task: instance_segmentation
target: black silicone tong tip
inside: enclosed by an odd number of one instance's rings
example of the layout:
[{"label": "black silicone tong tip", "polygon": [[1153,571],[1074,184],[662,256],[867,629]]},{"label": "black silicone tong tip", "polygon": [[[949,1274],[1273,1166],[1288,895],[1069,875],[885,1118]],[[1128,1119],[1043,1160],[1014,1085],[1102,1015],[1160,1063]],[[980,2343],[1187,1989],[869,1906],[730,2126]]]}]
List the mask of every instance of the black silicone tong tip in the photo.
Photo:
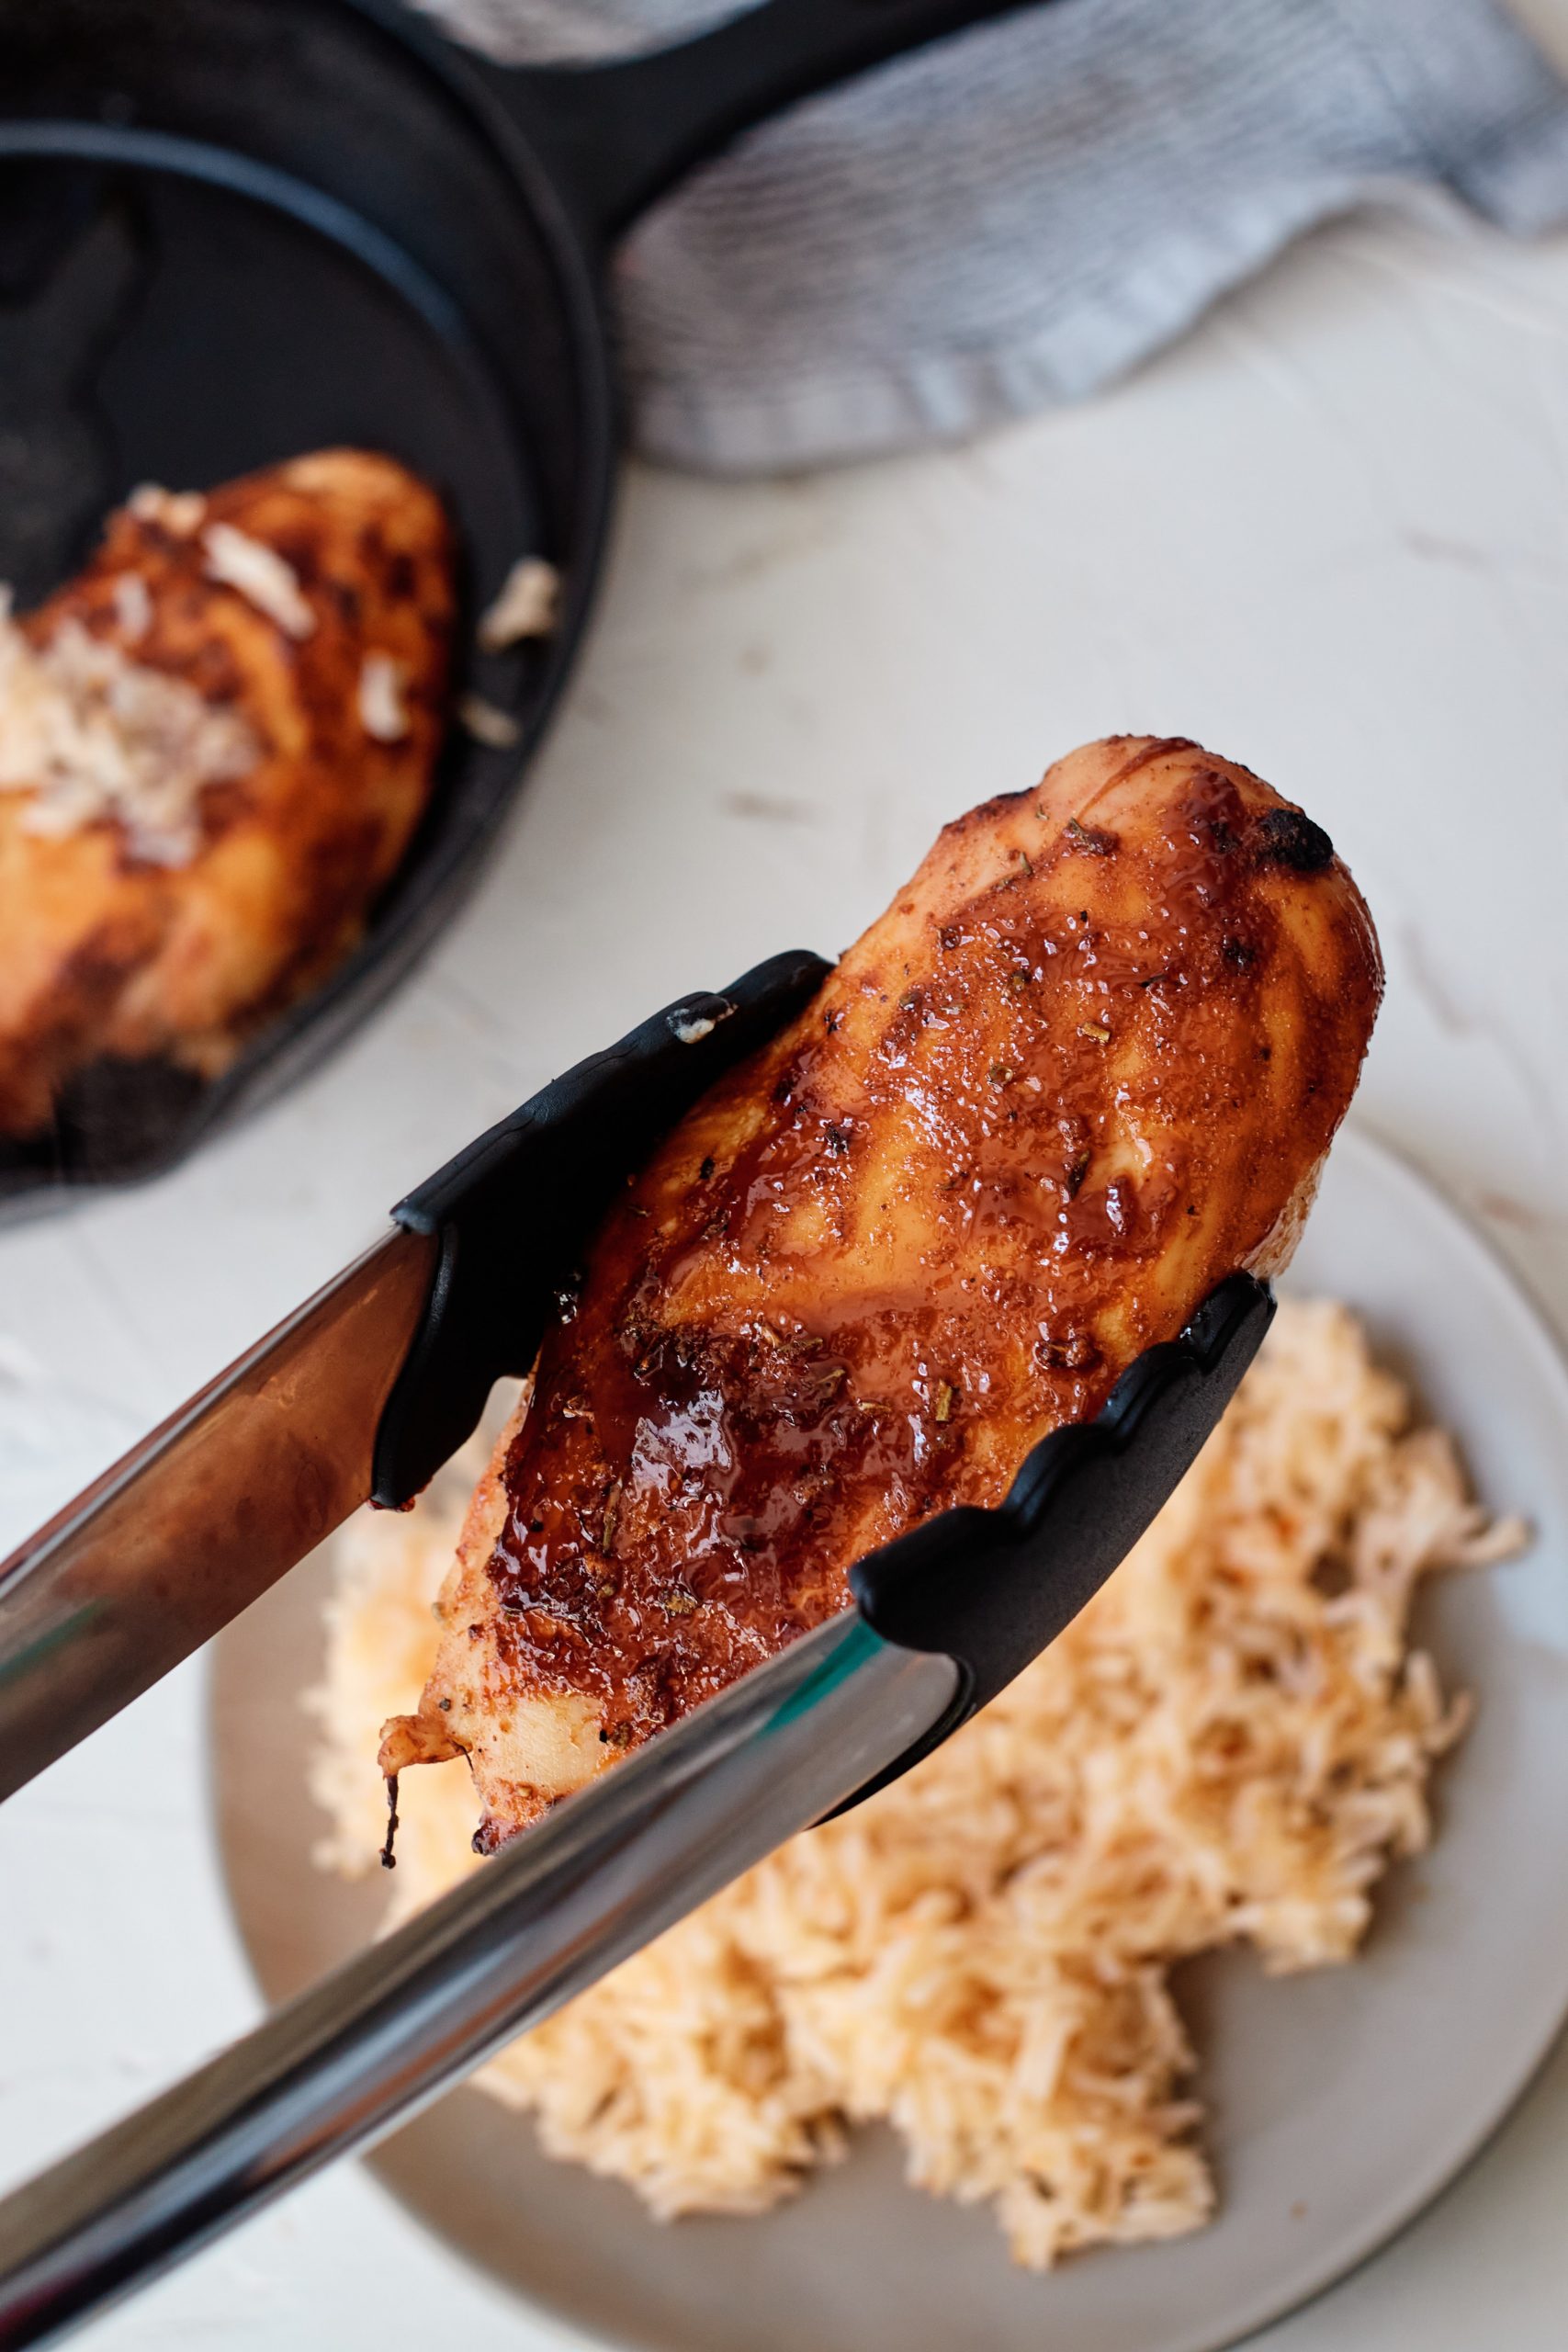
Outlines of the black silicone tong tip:
[{"label": "black silicone tong tip", "polygon": [[957,1661],[964,1679],[953,1708],[925,1739],[858,1794],[855,1802],[900,1775],[1019,1675],[1088,1603],[1144,1533],[1212,1433],[1262,1342],[1276,1306],[1269,1286],[1240,1272],[1215,1288],[1176,1340],[1152,1347],[1130,1364],[1095,1419],[1061,1428],[1044,1438],[1027,1457],[1005,1501],[994,1510],[963,1507],[946,1512],[855,1564],[849,1579],[861,1614],[882,1637],[905,1648],[944,1653]]},{"label": "black silicone tong tip", "polygon": [[582,1247],[628,1174],[642,1164],[657,1142],[725,1072],[769,1041],[814,995],[832,967],[809,951],[789,951],[752,968],[720,994],[697,993],[663,1009],[612,1046],[574,1067],[478,1139],[392,1211],[405,1228],[440,1238],[440,1258],[423,1326],[382,1417],[375,1450],[372,1499],[380,1507],[404,1508],[477,1426],[494,1382],[528,1372],[560,1289],[573,1279]]}]

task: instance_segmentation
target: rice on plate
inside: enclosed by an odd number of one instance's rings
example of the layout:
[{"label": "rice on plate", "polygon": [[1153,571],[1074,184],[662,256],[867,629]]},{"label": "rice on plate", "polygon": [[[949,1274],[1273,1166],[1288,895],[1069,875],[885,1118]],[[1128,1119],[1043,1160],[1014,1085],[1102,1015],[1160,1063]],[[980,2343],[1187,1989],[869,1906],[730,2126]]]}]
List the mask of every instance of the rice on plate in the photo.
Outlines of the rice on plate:
[{"label": "rice on plate", "polygon": [[[1172,2236],[1201,2226],[1216,2206],[1190,2043],[1168,1980],[1177,1962],[1222,1944],[1249,1942],[1271,1973],[1350,1961],[1368,1929],[1377,1880],[1432,1836],[1427,1778],[1469,1716],[1409,1637],[1411,1609],[1424,1575],[1505,1558],[1525,1533],[1473,1504],[1449,1435],[1416,1423],[1408,1389],[1372,1362],[1363,1329],[1340,1305],[1289,1300],[1221,1427],[1152,1529],[1089,1607],[1027,1672],[937,1753],[871,1802],[792,1842],[486,2065],[476,2081],[506,2103],[533,2111],[546,2150],[629,2183],[657,2214],[762,2211],[842,2150],[854,2124],[885,2118],[905,2140],[910,2180],[965,2202],[991,2200],[1015,2258],[1039,2269],[1076,2248]],[[319,1860],[350,1875],[374,1869],[386,1812],[375,1750],[382,1720],[412,1705],[436,1649],[434,1608],[482,1453],[452,1464],[412,1517],[363,1513],[343,1535],[323,1685],[307,1700],[321,1728],[311,1787],[333,1824]],[[470,1849],[476,1802],[461,1760],[405,1780],[389,1928],[481,1864]]]}]

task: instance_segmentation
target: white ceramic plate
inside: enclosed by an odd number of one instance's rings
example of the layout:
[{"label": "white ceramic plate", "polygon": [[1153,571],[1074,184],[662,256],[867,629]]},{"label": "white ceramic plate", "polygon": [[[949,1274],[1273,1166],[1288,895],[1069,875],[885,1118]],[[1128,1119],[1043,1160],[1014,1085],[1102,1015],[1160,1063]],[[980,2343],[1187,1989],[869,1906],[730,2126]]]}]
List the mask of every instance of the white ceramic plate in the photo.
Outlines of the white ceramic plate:
[{"label": "white ceramic plate", "polygon": [[[656,2352],[951,2352],[963,2344],[1021,2352],[1215,2352],[1324,2289],[1416,2214],[1493,2132],[1546,2052],[1568,2007],[1568,1843],[1562,1831],[1568,1775],[1568,1377],[1532,1309],[1469,1228],[1393,1157],[1353,1130],[1337,1146],[1290,1286],[1346,1297],[1369,1321],[1382,1353],[1414,1376],[1432,1412],[1460,1433],[1478,1490],[1494,1508],[1523,1510],[1538,1532],[1525,1560],[1438,1585],[1419,1629],[1449,1677],[1477,1692],[1479,1719],[1438,1783],[1441,1832],[1430,1855],[1390,1877],[1366,1952],[1354,1966],[1270,1983],[1241,1954],[1189,1971],[1179,1989],[1197,2035],[1223,2206],[1213,2227],[1168,2245],[1088,2256],[1043,2278],[1012,2268],[992,2219],[906,2188],[892,2136],[874,2132],[794,2202],[760,2220],[653,2223],[628,2191],[543,2158],[527,2124],[471,2090],[456,2093],[372,2159],[413,2213],[581,2337]],[[313,1871],[295,1694],[318,1672],[320,1597],[329,1565],[318,1556],[223,1638],[216,1679],[216,1756],[224,1848],[240,1925],[267,1994],[280,1997],[363,1940],[375,1917],[377,1891],[345,1889]]]}]

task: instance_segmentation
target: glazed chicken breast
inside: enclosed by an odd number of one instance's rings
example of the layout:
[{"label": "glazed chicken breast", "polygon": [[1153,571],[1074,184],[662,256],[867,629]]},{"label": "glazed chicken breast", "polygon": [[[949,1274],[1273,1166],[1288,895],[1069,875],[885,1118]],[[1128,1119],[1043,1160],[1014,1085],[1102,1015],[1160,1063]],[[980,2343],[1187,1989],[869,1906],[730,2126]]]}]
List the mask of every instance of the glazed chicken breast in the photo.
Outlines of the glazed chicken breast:
[{"label": "glazed chicken breast", "polygon": [[1382,992],[1380,954],[1366,906],[1323,831],[1247,769],[1185,741],[1127,738],[1091,744],[1050,769],[1038,789],[989,802],[947,828],[912,881],[784,1034],[710,1091],[666,1138],[597,1233],[579,1295],[542,1345],[532,1386],[478,1488],[441,1601],[441,1650],[418,1713],[386,1726],[382,1769],[467,1754],[483,1813],[477,1844],[491,1848],[606,1764],[847,1603],[849,1566],[935,1510],[1000,1502],[1030,1449],[1055,1426],[1093,1415],[1137,1353],[1175,1335],[1217,1283],[1239,1268],[1270,1275],[1288,1260],[1357,1079]]},{"label": "glazed chicken breast", "polygon": [[370,904],[396,868],[427,800],[442,730],[453,616],[453,542],[440,502],[427,486],[390,459],[345,448],[306,456],[200,495],[144,488],[110,518],[99,552],[77,578],[18,624],[0,610],[0,1134],[21,1137],[48,1127],[61,1085],[99,1057],[164,1057],[209,1076],[220,1072],[260,1023],[320,981],[358,939]]}]

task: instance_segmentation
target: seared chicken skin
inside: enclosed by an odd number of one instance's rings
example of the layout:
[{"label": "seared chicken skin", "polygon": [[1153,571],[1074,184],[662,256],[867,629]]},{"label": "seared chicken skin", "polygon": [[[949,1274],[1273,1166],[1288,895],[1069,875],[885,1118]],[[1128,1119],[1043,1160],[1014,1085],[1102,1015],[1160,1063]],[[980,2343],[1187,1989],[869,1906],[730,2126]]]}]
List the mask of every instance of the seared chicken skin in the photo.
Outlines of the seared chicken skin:
[{"label": "seared chicken skin", "polygon": [[1050,769],[1039,789],[991,801],[947,828],[908,887],[779,1038],[718,1084],[673,1130],[600,1229],[578,1298],[543,1342],[532,1389],[478,1488],[441,1604],[444,1640],[418,1713],[386,1727],[383,1769],[468,1753],[484,1815],[477,1843],[491,1847],[565,1792],[846,1603],[852,1561],[949,1505],[1000,1502],[1029,1450],[1056,1425],[1093,1415],[1137,1353],[1175,1335],[1214,1285],[1239,1268],[1272,1274],[1288,1260],[1356,1080],[1382,993],[1380,953],[1364,903],[1325,834],[1248,771],[1186,741],[1127,738],[1089,745]]},{"label": "seared chicken skin", "polygon": [[305,457],[199,495],[144,490],[113,517],[86,571],[17,626],[0,619],[0,1135],[24,1136],[47,1127],[61,1084],[96,1057],[163,1056],[212,1076],[260,1023],[321,979],[359,937],[368,908],[397,865],[427,801],[442,726],[453,615],[453,547],[437,497],[402,467],[382,457],[342,449]]}]

